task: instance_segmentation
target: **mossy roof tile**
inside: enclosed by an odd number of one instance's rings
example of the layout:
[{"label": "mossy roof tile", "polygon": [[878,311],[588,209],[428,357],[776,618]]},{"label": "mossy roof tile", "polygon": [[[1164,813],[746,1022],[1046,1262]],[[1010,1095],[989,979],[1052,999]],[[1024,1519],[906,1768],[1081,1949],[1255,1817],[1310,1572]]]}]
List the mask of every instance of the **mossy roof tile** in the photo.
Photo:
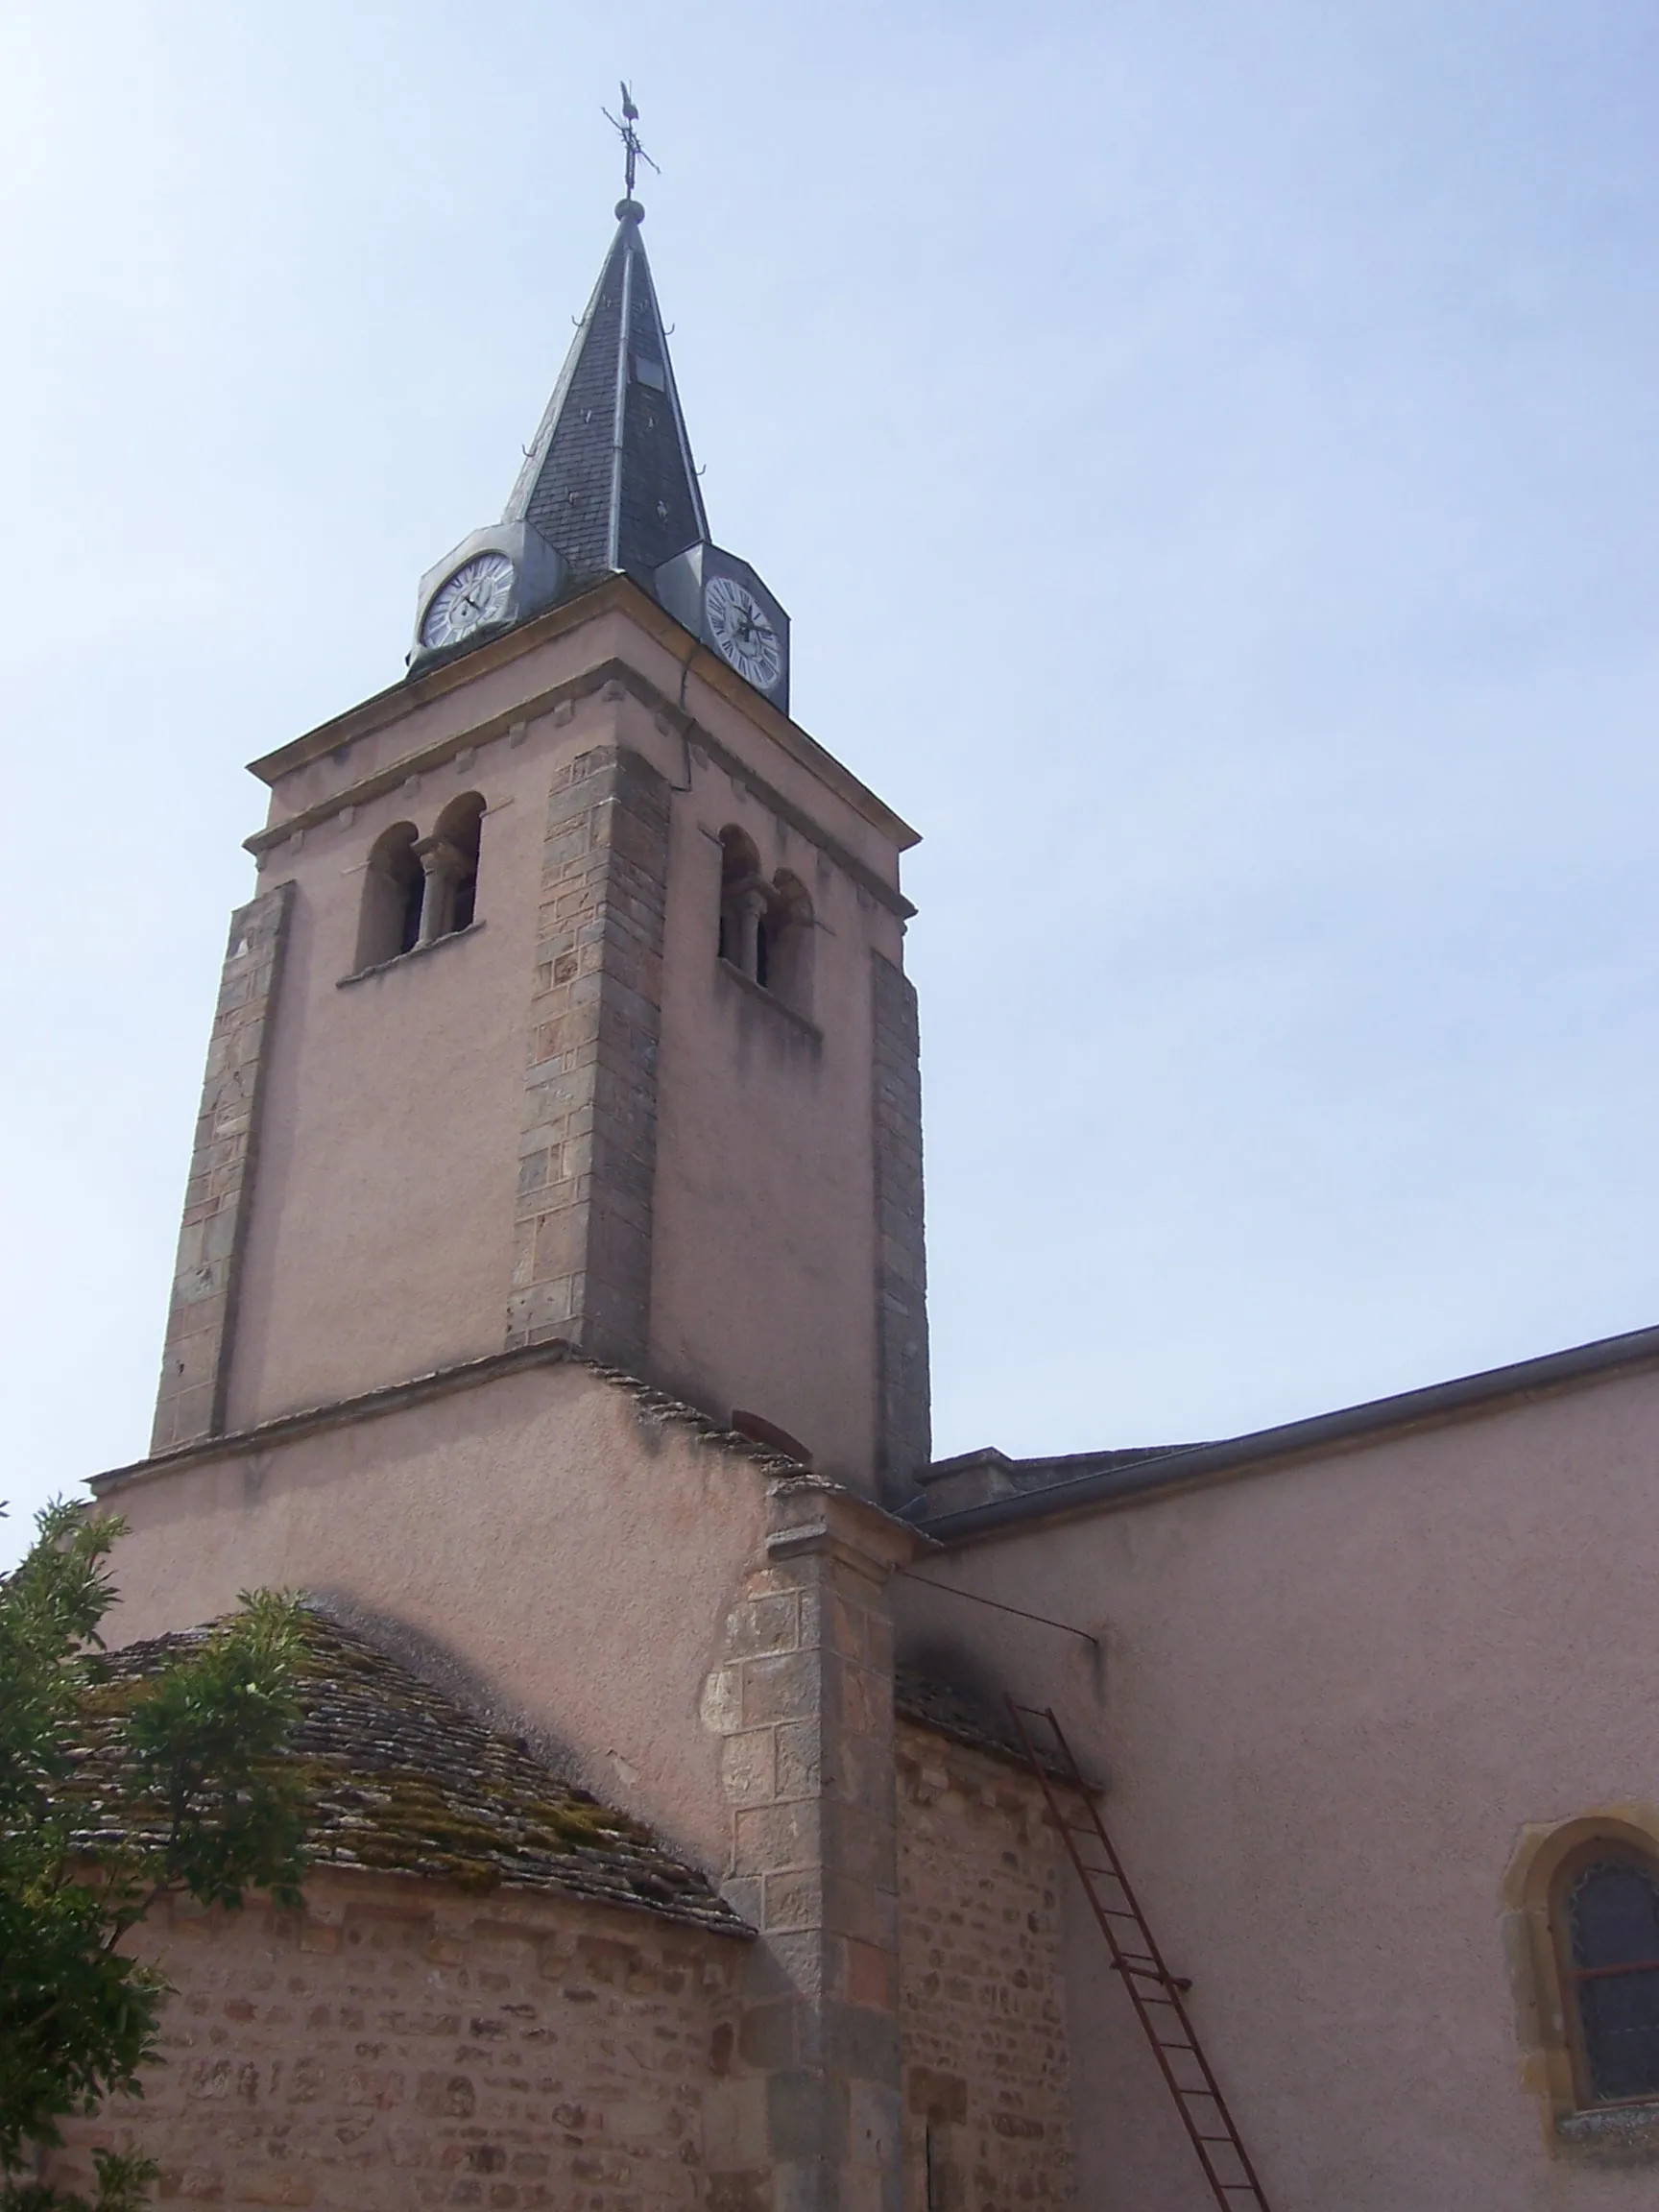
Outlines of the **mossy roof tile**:
[{"label": "mossy roof tile", "polygon": [[[734,1936],[752,1933],[700,1872],[674,1857],[648,1828],[553,1774],[516,1739],[492,1731],[452,1699],[349,1628],[307,1611],[298,1690],[301,1712],[284,1758],[302,1777],[312,1863],[429,1877],[478,1892],[501,1887],[556,1890]],[[125,1799],[116,1724],[137,1685],[204,1640],[205,1628],[133,1643],[108,1656],[107,1681],[95,1695],[73,1786],[92,1802],[82,1840],[114,1840],[132,1822],[110,1826],[110,1811]]]}]

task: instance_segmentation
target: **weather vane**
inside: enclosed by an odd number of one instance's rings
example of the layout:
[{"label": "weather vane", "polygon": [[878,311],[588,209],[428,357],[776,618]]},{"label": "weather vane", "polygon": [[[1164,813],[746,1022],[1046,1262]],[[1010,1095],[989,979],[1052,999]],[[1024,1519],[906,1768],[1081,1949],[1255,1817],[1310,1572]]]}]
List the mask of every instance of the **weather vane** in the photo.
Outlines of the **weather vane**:
[{"label": "weather vane", "polygon": [[620,86],[622,114],[620,121],[608,110],[601,110],[621,138],[625,151],[626,197],[631,201],[635,194],[637,163],[641,158],[657,173],[661,174],[658,165],[642,146],[636,128],[638,118],[638,111],[627,84],[623,82]]}]

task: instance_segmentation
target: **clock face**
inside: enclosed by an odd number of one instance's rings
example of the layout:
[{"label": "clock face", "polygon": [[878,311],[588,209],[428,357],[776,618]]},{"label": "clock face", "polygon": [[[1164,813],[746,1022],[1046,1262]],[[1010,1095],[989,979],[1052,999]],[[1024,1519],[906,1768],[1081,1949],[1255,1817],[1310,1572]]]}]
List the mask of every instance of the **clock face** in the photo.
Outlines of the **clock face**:
[{"label": "clock face", "polygon": [[757,688],[767,693],[777,686],[782,671],[783,659],[781,641],[763,606],[742,583],[725,574],[710,577],[705,588],[704,605],[710,637],[724,659]]},{"label": "clock face", "polygon": [[421,643],[431,649],[465,639],[482,625],[499,618],[507,610],[514,574],[513,563],[500,552],[484,552],[465,564],[441,586],[428,605],[421,628]]}]

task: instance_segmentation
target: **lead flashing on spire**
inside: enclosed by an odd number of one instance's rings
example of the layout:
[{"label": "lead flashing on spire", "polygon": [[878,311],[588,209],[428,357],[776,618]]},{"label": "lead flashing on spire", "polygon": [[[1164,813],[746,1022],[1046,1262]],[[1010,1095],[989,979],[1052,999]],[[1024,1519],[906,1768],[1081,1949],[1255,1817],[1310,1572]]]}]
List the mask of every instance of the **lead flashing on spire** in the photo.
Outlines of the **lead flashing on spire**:
[{"label": "lead flashing on spire", "polygon": [[[622,258],[622,283],[612,436],[612,467],[607,554],[609,567],[615,571],[622,566],[620,556],[622,484],[627,421],[627,390],[633,298],[634,252],[625,250]],[[625,233],[631,224],[637,233],[637,218],[620,217],[621,231]]]}]

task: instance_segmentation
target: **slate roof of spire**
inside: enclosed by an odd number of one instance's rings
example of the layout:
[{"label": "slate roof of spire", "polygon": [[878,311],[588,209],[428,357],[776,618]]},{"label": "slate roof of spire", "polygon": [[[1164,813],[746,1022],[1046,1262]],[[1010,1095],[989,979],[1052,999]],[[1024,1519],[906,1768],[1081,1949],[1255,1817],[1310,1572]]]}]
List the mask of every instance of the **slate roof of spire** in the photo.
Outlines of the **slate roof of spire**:
[{"label": "slate roof of spire", "polygon": [[[493,1731],[354,1631],[307,1610],[296,1688],[301,1715],[283,1760],[302,1777],[309,1856],[318,1864],[425,1876],[478,1893],[500,1886],[563,1891],[596,1903],[643,1911],[736,1937],[752,1933],[699,1871],[680,1862],[649,1829],[555,1776],[517,1741]],[[76,1753],[74,1790],[86,1806],[76,1839],[88,1847],[148,1830],[163,1810],[134,1800],[114,1736],[119,1718],[143,1681],[203,1642],[205,1628],[136,1642],[108,1655],[102,1686],[92,1694]]]},{"label": "slate roof of spire", "polygon": [[654,569],[709,534],[668,354],[667,344],[640,232],[643,208],[629,199],[618,204],[618,229],[503,517],[530,522],[567,560],[576,588],[621,569],[647,583]]}]

